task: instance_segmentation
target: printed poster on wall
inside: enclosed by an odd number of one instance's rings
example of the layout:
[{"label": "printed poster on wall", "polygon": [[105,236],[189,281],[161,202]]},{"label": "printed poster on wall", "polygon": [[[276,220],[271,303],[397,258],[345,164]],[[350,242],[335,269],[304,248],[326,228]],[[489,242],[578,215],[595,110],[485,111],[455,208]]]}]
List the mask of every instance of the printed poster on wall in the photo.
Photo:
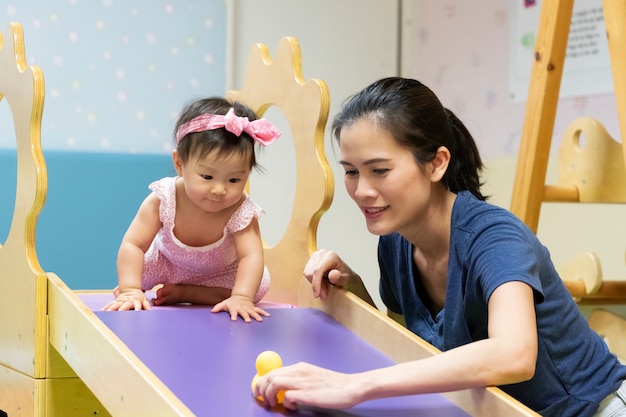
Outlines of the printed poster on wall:
[{"label": "printed poster on wall", "polygon": [[[560,89],[560,98],[581,96],[613,94],[613,86],[604,21],[604,15],[601,0],[575,0],[573,8],[563,73]],[[535,44],[541,11],[541,0],[510,0],[510,56],[509,77],[510,99],[515,102],[522,102],[526,100],[534,57]]]}]

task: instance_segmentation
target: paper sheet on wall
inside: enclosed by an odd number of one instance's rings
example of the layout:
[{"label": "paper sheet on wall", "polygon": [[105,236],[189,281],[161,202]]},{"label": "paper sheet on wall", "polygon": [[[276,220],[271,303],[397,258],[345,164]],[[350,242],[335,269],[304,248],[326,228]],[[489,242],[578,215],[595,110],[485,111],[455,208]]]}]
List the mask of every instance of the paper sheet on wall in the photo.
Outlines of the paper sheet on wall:
[{"label": "paper sheet on wall", "polygon": [[[573,8],[560,93],[560,98],[608,94],[613,94],[613,86],[604,21],[604,15],[601,0],[575,0]],[[515,102],[524,102],[528,94],[532,66],[534,58],[535,44],[541,10],[541,0],[510,0],[509,6],[510,14],[510,56],[509,79],[510,99]]]}]

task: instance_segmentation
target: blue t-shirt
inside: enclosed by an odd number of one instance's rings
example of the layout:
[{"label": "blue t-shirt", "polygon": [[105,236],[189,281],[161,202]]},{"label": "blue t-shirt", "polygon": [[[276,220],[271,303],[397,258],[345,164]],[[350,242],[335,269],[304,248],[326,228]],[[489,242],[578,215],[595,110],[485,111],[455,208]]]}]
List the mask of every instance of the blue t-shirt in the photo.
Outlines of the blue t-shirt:
[{"label": "blue t-shirt", "polygon": [[521,281],[533,288],[534,294],[538,336],[538,355],[535,376],[529,381],[499,387],[543,416],[592,416],[603,399],[617,389],[626,376],[626,369],[608,349],[605,342],[591,329],[555,270],[548,251],[529,228],[509,211],[477,199],[467,191],[458,194],[452,210],[447,289],[444,308],[433,318],[420,295],[419,272],[413,261],[412,244],[397,234],[382,236],[379,241],[378,254],[381,274],[380,285],[381,298],[389,310],[403,315],[408,329],[439,349],[445,351],[474,341],[488,338],[488,301],[494,290],[505,282]]}]

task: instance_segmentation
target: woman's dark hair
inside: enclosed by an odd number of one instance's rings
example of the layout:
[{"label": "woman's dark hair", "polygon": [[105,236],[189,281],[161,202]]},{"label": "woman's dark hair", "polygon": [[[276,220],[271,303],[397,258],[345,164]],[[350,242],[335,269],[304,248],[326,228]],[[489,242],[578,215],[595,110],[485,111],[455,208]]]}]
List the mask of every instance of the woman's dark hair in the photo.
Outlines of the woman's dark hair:
[{"label": "woman's dark hair", "polygon": [[339,143],[342,127],[351,125],[361,119],[366,118],[389,131],[398,143],[412,152],[416,161],[420,166],[433,160],[439,147],[444,146],[450,151],[451,159],[447,171],[441,181],[452,193],[467,190],[481,200],[487,199],[480,191],[481,183],[480,176],[483,166],[475,141],[461,121],[449,110],[444,107],[434,93],[427,87],[416,80],[397,77],[388,77],[375,82],[350,98],[332,122],[332,133]]},{"label": "woman's dark hair", "polygon": [[[177,152],[183,163],[186,163],[191,155],[202,158],[216,149],[218,157],[224,157],[237,154],[250,158],[250,169],[257,167],[254,148],[255,141],[244,131],[239,137],[222,127],[205,131],[189,133],[182,138],[176,148]],[[174,137],[181,125],[203,114],[225,115],[232,107],[236,116],[246,117],[251,121],[256,120],[257,116],[253,110],[241,103],[218,97],[211,97],[193,101],[186,104],[174,128]]]}]

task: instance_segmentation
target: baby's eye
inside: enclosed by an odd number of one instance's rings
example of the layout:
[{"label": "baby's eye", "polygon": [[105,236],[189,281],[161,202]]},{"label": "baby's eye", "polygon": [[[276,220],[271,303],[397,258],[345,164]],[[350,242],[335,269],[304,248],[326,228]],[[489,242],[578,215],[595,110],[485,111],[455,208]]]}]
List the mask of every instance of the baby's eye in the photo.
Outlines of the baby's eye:
[{"label": "baby's eye", "polygon": [[237,183],[241,181],[239,178],[232,178],[228,180],[230,181],[228,182],[233,183]]},{"label": "baby's eye", "polygon": [[202,178],[206,180],[212,180],[213,178],[213,176],[209,175],[201,175]]},{"label": "baby's eye", "polygon": [[346,176],[349,177],[353,177],[359,174],[357,170],[346,170],[345,173]]}]

